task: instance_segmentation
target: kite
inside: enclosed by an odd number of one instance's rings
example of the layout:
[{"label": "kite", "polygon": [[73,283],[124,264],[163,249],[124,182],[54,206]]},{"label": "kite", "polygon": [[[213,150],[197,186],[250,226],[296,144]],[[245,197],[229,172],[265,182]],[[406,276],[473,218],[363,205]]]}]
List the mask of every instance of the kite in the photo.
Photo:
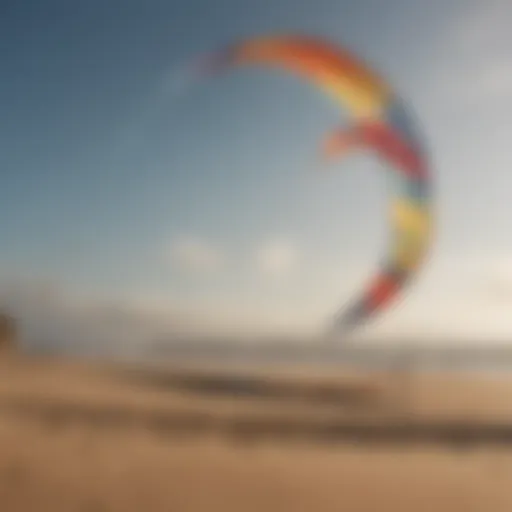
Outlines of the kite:
[{"label": "kite", "polygon": [[212,76],[234,67],[248,64],[265,65],[290,71],[311,81],[329,94],[350,116],[352,122],[349,128],[339,127],[325,139],[322,149],[324,160],[339,157],[356,150],[372,151],[384,165],[391,182],[390,213],[390,239],[385,256],[378,270],[366,288],[347,307],[343,307],[335,316],[331,332],[348,333],[379,314],[398,298],[420,269],[431,246],[433,221],[431,177],[425,149],[411,117],[402,101],[386,82],[347,50],[326,41],[300,35],[288,34],[245,39],[208,54],[195,63],[193,72],[197,78]]}]

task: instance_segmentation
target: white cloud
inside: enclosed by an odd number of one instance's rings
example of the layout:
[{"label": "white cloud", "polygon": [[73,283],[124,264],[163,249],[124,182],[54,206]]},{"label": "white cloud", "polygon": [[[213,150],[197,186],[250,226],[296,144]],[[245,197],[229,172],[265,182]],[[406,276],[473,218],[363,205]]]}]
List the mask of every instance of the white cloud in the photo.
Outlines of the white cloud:
[{"label": "white cloud", "polygon": [[171,245],[170,252],[172,260],[176,265],[182,269],[193,271],[213,271],[219,269],[223,262],[223,258],[221,252],[206,241],[198,237],[189,236],[191,237],[184,237],[175,241]]},{"label": "white cloud", "polygon": [[255,256],[258,269],[263,273],[276,276],[283,276],[288,274],[296,268],[299,258],[299,253],[297,249],[292,243],[282,239],[277,239],[264,242],[257,248]]}]

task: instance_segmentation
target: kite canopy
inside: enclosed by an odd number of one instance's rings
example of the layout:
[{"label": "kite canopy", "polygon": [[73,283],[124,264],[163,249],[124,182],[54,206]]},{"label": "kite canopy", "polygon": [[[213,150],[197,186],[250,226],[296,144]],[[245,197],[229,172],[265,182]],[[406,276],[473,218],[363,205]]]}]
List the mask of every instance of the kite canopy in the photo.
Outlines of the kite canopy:
[{"label": "kite canopy", "polygon": [[315,83],[352,115],[353,125],[347,129],[341,127],[326,139],[323,148],[323,156],[329,159],[343,155],[354,149],[371,150],[384,162],[392,178],[390,205],[390,243],[382,265],[365,290],[348,308],[343,308],[335,320],[335,329],[345,330],[357,327],[383,310],[396,299],[422,266],[431,244],[432,221],[431,180],[425,153],[412,121],[401,100],[382,79],[348,51],[325,41],[298,35],[277,35],[243,40],[210,54],[195,65],[195,74],[205,77],[216,74],[235,66],[250,64],[271,66],[291,71]]}]

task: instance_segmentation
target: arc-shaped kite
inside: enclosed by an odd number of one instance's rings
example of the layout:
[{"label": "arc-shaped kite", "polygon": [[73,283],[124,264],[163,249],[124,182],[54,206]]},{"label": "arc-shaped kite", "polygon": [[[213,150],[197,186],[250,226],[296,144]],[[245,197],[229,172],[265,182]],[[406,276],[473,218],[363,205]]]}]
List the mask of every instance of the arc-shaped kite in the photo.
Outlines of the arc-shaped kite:
[{"label": "arc-shaped kite", "polygon": [[314,82],[324,89],[349,111],[354,123],[349,129],[339,128],[324,141],[323,156],[329,159],[355,149],[370,149],[385,163],[392,176],[391,219],[391,238],[387,253],[379,270],[363,293],[351,304],[336,315],[334,328],[344,330],[356,327],[391,304],[419,269],[430,247],[432,226],[431,183],[425,151],[401,100],[383,80],[347,51],[324,41],[298,35],[279,35],[252,38],[230,45],[201,59],[195,70],[197,77],[213,75],[234,66],[246,64],[266,64],[290,70]]}]

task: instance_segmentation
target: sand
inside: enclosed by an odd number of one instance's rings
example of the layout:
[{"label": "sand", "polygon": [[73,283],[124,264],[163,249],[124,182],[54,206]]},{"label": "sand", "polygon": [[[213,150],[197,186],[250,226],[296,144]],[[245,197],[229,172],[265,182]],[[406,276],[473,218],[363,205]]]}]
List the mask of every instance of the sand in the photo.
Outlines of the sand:
[{"label": "sand", "polygon": [[[188,437],[158,434],[144,426],[115,424],[107,426],[83,419],[69,423],[37,421],[37,417],[12,414],[5,408],[0,410],[0,512],[104,512],[245,511],[322,511],[443,512],[510,512],[512,505],[512,450],[484,447],[467,451],[459,451],[438,447],[376,447],[336,444],[263,442],[254,444],[242,444],[218,435]],[[41,404],[64,403],[92,407],[124,407],[143,415],[155,410],[207,411],[211,414],[312,415],[314,405],[304,403],[286,406],[269,400],[241,400],[230,397],[207,397],[166,389],[160,389],[121,379],[112,369],[89,363],[15,361],[0,363],[0,405],[26,400]],[[507,418],[509,414],[511,383],[504,380],[489,381],[445,375],[416,378],[413,406],[416,414],[447,416]],[[322,406],[317,414],[335,414],[330,406]],[[367,380],[376,383],[376,376]]]}]

